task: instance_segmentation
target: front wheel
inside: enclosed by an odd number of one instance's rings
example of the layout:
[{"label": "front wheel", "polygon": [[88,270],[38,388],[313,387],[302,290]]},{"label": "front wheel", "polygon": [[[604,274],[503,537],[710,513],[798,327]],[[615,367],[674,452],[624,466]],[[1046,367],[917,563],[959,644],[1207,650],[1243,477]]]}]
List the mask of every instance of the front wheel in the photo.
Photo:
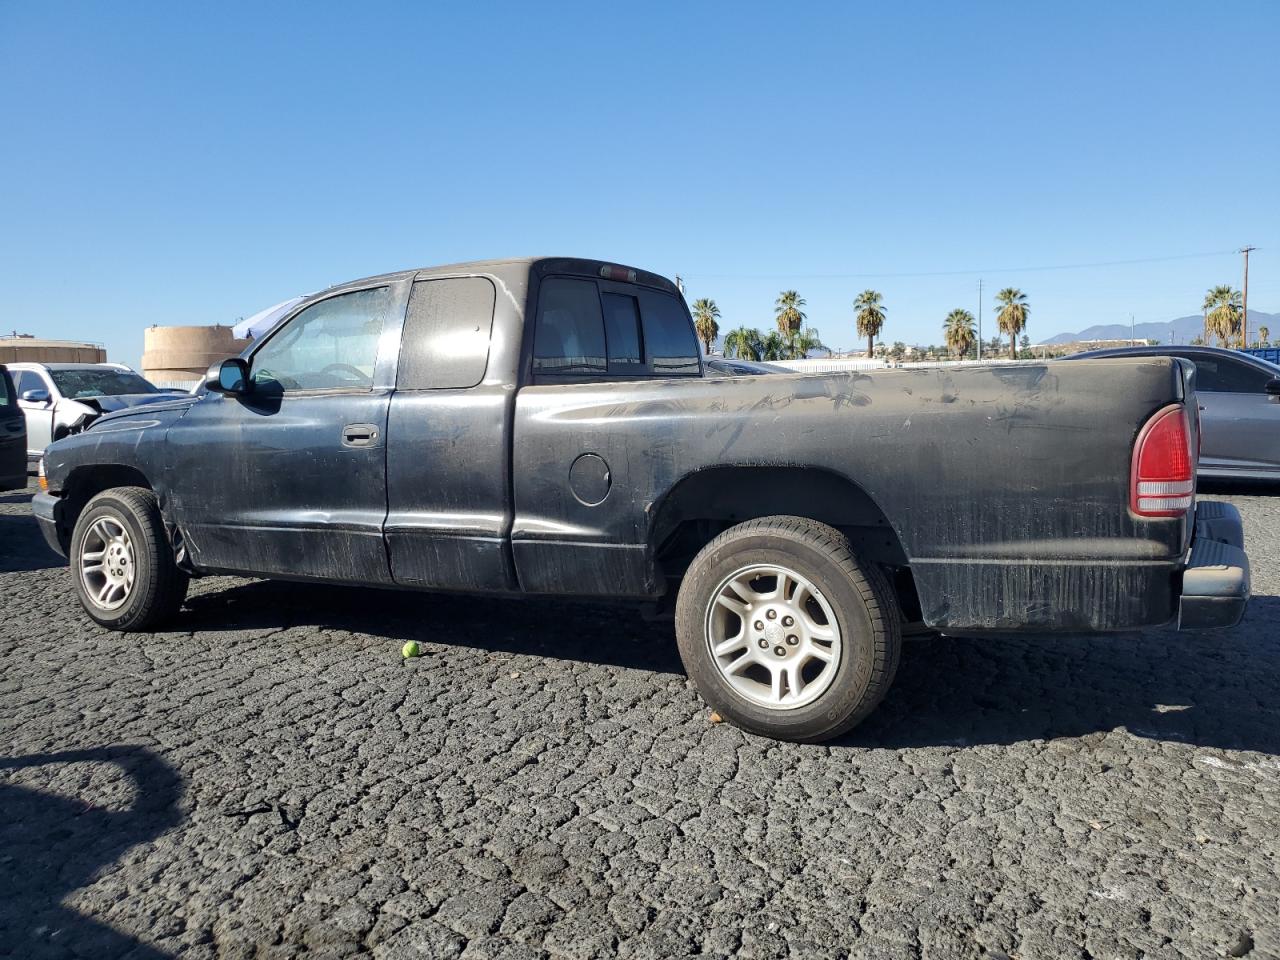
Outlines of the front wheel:
[{"label": "front wheel", "polygon": [[177,568],[154,492],[140,487],[124,487],[106,490],[89,501],[77,520],[69,553],[74,587],[85,611],[98,624],[117,631],[147,630],[161,623],[176,612],[187,592],[188,576]]},{"label": "front wheel", "polygon": [[859,564],[846,537],[830,526],[803,518],[776,516],[743,523],[720,534],[696,556],[681,586],[676,609],[677,641],[684,666],[705,700],[720,714],[748,731],[780,739],[807,742],[827,740],[854,727],[877,707],[896,673],[901,643],[898,607],[887,581],[877,569]]}]

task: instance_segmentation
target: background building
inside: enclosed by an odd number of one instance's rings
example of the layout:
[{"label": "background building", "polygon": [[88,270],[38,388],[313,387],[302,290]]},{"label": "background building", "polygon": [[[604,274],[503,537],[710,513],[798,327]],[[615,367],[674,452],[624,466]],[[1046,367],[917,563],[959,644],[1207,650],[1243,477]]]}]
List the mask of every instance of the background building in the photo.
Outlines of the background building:
[{"label": "background building", "polygon": [[0,363],[35,362],[72,362],[95,363],[107,362],[105,347],[98,343],[41,339],[26,333],[0,337]]},{"label": "background building", "polygon": [[156,385],[165,388],[192,389],[202,381],[208,367],[214,362],[238,355],[250,341],[235,338],[231,327],[217,325],[213,326],[152,326],[144,331],[144,351],[142,357],[142,375]]}]

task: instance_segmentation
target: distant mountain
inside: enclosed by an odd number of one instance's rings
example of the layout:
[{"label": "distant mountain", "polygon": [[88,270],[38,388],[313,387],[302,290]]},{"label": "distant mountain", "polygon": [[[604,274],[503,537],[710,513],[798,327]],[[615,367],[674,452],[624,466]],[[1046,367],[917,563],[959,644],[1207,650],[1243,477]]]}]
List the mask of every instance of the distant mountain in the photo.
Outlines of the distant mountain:
[{"label": "distant mountain", "polygon": [[[1194,338],[1202,336],[1204,323],[1202,315],[1191,315],[1160,323],[1147,322],[1134,324],[1132,336],[1138,339],[1155,339],[1166,345],[1175,342],[1185,344]],[[1092,340],[1118,340],[1131,338],[1130,326],[1126,324],[1103,324],[1091,326],[1076,333],[1060,333],[1041,342],[1049,345]],[[1249,312],[1249,328],[1250,340],[1255,339],[1259,326],[1269,326],[1272,339],[1280,339],[1280,314],[1258,311],[1251,308]]]}]

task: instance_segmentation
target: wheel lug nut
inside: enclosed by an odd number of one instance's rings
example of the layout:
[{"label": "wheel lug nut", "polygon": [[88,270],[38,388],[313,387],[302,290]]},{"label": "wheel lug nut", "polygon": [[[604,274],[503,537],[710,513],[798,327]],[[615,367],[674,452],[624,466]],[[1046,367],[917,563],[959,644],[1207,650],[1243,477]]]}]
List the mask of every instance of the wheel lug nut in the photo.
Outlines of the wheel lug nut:
[{"label": "wheel lug nut", "polygon": [[782,621],[782,622],[785,627],[789,627],[793,626],[794,622],[794,618],[790,616],[785,616]]},{"label": "wheel lug nut", "polygon": [[760,631],[764,630],[764,625],[762,621],[757,620],[754,624],[755,630]]},{"label": "wheel lug nut", "polygon": [[780,657],[785,656],[786,652],[785,648],[781,646],[774,647],[775,654]]},{"label": "wheel lug nut", "polygon": [[758,642],[758,643],[761,648],[767,648],[769,642],[762,637]]},{"label": "wheel lug nut", "polygon": [[770,609],[766,614],[767,618],[772,620],[777,618],[777,611]]},{"label": "wheel lug nut", "polygon": [[795,635],[788,635],[786,638],[786,643],[790,646],[794,646],[798,644],[798,637]]}]

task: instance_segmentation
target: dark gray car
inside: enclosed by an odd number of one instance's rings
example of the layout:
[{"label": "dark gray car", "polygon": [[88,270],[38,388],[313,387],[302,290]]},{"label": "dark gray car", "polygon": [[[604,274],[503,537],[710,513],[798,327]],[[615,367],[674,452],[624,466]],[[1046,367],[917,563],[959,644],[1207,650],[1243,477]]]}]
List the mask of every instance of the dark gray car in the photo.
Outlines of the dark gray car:
[{"label": "dark gray car", "polygon": [[25,418],[17,403],[16,392],[11,378],[4,365],[0,365],[0,491],[25,487],[27,481],[26,470],[26,435]]},{"label": "dark gray car", "polygon": [[1202,425],[1199,476],[1219,478],[1280,479],[1280,367],[1261,359],[1237,351],[1205,346],[1156,346],[1096,350],[1075,355],[1068,360],[1110,357],[1152,356],[1174,357],[1192,361],[1196,367],[1195,383]]}]

